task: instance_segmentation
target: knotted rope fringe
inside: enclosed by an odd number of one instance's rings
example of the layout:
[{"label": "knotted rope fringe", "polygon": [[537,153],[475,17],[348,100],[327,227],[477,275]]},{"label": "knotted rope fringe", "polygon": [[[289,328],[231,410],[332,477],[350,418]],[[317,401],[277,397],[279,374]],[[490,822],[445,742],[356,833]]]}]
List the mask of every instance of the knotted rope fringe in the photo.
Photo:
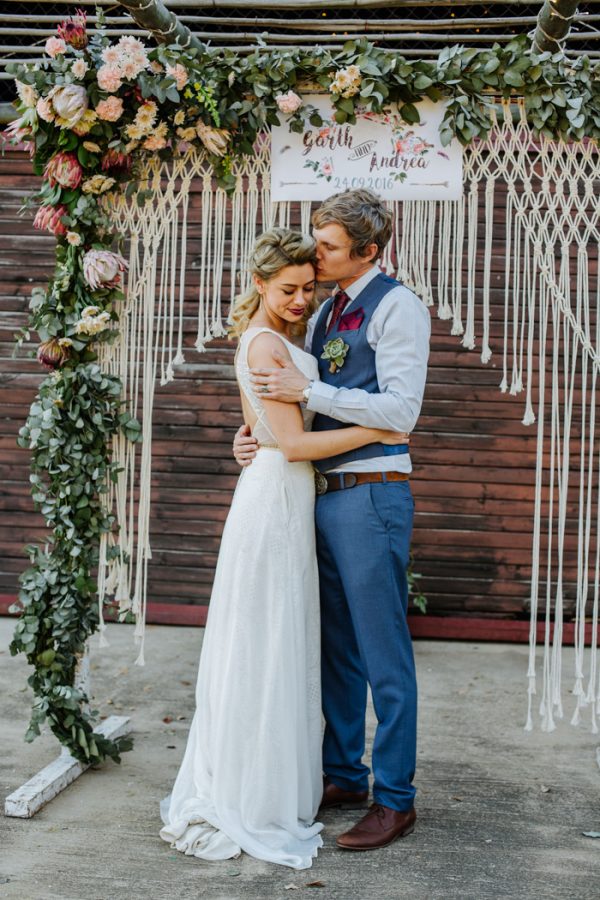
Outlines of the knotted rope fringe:
[{"label": "knotted rope fringe", "polygon": [[[600,359],[598,260],[600,209],[593,192],[600,178],[600,161],[596,144],[570,145],[532,139],[521,104],[516,120],[506,104],[487,141],[474,143],[465,152],[465,192],[462,200],[391,203],[396,228],[382,263],[447,320],[468,350],[478,347],[484,364],[491,359],[492,296],[503,288],[502,391],[524,395],[523,424],[537,423],[531,590],[531,615],[527,728],[533,727],[538,612],[544,611],[544,632],[540,713],[542,728],[551,730],[562,713],[562,642],[564,611],[575,615],[574,722],[579,722],[582,707],[589,706],[591,727],[596,732],[600,701],[597,636],[599,611],[600,446],[596,413],[596,389]],[[146,166],[143,186],[151,196],[141,207],[123,195],[114,198],[113,214],[116,227],[130,239],[130,268],[118,342],[102,345],[103,366],[123,379],[125,401],[142,422],[143,439],[140,451],[119,437],[112,451],[123,470],[105,498],[119,524],[119,556],[107,559],[114,537],[103,536],[99,580],[100,601],[115,592],[121,611],[131,609],[137,617],[136,635],[142,645],[137,662],[143,663],[143,626],[147,587],[147,562],[150,557],[149,532],[152,405],[157,371],[162,385],[173,379],[175,367],[183,362],[183,311],[188,260],[187,243],[191,232],[200,247],[191,265],[199,270],[197,349],[224,333],[221,305],[225,264],[230,263],[230,299],[247,285],[245,262],[259,230],[299,220],[290,203],[271,204],[269,193],[269,141],[265,136],[257,142],[256,155],[232,163],[236,186],[231,199],[214,185],[211,168],[202,154],[194,152],[167,162],[152,159]],[[311,204],[298,204],[301,228],[309,228]],[[564,569],[577,557],[577,585],[567,583]],[[200,188],[200,210],[189,205],[191,187]],[[577,521],[577,550],[566,526],[569,520]],[[135,526],[132,497],[136,485],[140,498]],[[498,245],[498,225],[505,214],[504,245]],[[592,623],[591,644],[586,649],[586,619]]]}]

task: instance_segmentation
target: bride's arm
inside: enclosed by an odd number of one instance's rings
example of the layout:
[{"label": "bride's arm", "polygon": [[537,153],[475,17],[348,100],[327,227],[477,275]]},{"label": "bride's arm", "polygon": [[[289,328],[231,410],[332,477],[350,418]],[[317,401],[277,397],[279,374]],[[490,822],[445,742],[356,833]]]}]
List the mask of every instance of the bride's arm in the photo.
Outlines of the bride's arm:
[{"label": "bride's arm", "polygon": [[[287,460],[291,462],[323,459],[356,449],[374,442],[400,443],[402,439],[393,432],[355,426],[320,432],[305,432],[299,404],[268,400],[267,395],[261,394],[270,428]],[[281,340],[273,333],[262,333],[252,340],[248,352],[248,362],[251,367],[261,367],[269,364],[274,348],[290,360],[289,352]]]}]

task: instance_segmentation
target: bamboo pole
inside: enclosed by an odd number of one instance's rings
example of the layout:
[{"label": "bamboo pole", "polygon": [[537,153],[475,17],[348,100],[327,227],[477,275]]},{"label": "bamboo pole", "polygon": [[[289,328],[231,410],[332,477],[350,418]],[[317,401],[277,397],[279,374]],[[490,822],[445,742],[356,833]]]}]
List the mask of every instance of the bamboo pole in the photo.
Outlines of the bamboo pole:
[{"label": "bamboo pole", "polygon": [[126,9],[137,24],[152,34],[158,44],[178,43],[182,48],[192,47],[196,49],[202,49],[202,44],[178,18],[174,13],[168,10],[161,0],[121,0],[121,5]]},{"label": "bamboo pole", "polygon": [[[494,18],[490,19],[465,18],[453,19],[392,21],[385,19],[299,19],[287,20],[271,18],[241,17],[190,16],[182,15],[178,19],[183,23],[192,26],[227,26],[262,29],[284,27],[289,30],[311,30],[329,32],[334,28],[339,31],[344,30],[385,30],[389,32],[437,32],[445,29],[458,31],[464,28],[474,28],[481,29],[526,27],[537,23],[537,17]],[[62,15],[48,17],[36,17],[35,21],[38,27],[0,27],[0,34],[10,34],[16,36],[38,36],[43,39],[52,33],[52,28],[43,26],[58,24],[64,19]],[[106,18],[105,23],[110,26],[110,33],[116,35],[137,33],[137,29],[130,16]],[[7,26],[14,22],[23,23],[23,16],[0,14],[0,26]],[[573,20],[587,23],[600,22],[600,15],[576,15]],[[99,32],[93,27],[88,27],[88,34],[92,35]],[[93,25],[96,17],[89,17],[88,24]],[[586,31],[585,38],[593,38],[594,34]]]},{"label": "bamboo pole", "polygon": [[[404,33],[361,31],[351,32],[336,26],[336,30],[317,35],[319,43],[326,45],[350,38],[355,39],[367,38],[372,41],[395,42],[395,47],[386,48],[403,53],[408,52],[408,48],[403,47],[404,42],[434,43],[487,44],[492,40],[499,43],[507,43],[513,38],[512,34],[436,33]],[[228,33],[207,31],[195,33],[194,37],[202,41],[211,41],[213,46],[230,47],[230,42],[245,42],[249,45],[256,45],[257,32],[232,31]],[[262,41],[269,46],[276,42],[304,47],[313,46],[316,38],[312,33],[290,34],[272,32],[261,35]],[[18,46],[0,44],[0,53],[8,54],[13,53],[28,54],[42,56],[44,46]],[[579,42],[589,40],[589,33],[577,33],[570,36],[570,41]],[[125,34],[139,34],[136,30],[112,32],[115,37]],[[0,29],[0,38],[7,33],[5,29]]]},{"label": "bamboo pole", "polygon": [[578,0],[545,0],[538,16],[537,25],[533,37],[533,43],[534,49],[540,52],[549,51],[554,53],[559,51],[564,52],[563,44],[568,36],[572,22],[577,12]]},{"label": "bamboo pole", "polygon": [[[331,30],[332,24],[338,27],[350,28],[355,27],[374,27],[400,31],[415,30],[433,31],[445,28],[458,29],[465,27],[490,28],[535,25],[538,20],[538,16],[517,16],[513,17],[491,17],[481,18],[473,17],[426,19],[409,19],[397,21],[386,19],[363,19],[359,18],[345,19],[295,19],[284,22],[287,29],[300,28],[322,30]],[[246,27],[282,27],[283,22],[282,18],[243,17],[199,16],[182,14],[177,17],[182,23],[193,25],[240,25]],[[35,15],[35,25],[56,25],[64,20],[64,12],[52,15]],[[131,25],[131,16],[106,16],[103,21],[109,26],[122,26],[126,28]],[[0,13],[0,23],[23,23],[27,20],[22,14]],[[573,22],[593,23],[600,22],[600,15],[577,13],[573,18]],[[14,34],[34,34],[33,30],[17,27],[12,30]],[[93,26],[98,20],[94,14],[87,17],[88,25]],[[50,34],[50,29],[38,28],[46,35]],[[94,34],[97,30],[88,27],[88,32]]]}]

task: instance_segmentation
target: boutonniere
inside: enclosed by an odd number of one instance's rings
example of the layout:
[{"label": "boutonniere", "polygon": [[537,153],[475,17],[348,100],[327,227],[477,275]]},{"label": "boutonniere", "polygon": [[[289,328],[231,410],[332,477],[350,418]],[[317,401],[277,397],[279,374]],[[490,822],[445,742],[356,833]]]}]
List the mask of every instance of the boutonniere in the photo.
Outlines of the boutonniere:
[{"label": "boutonniere", "polygon": [[358,308],[341,316],[337,328],[338,331],[351,330],[358,330],[360,327],[365,317],[364,311],[362,308]]},{"label": "boutonniere", "polygon": [[342,338],[334,338],[325,343],[321,357],[323,360],[329,360],[329,372],[335,374],[343,365],[347,354],[349,350],[349,345],[344,342]]}]

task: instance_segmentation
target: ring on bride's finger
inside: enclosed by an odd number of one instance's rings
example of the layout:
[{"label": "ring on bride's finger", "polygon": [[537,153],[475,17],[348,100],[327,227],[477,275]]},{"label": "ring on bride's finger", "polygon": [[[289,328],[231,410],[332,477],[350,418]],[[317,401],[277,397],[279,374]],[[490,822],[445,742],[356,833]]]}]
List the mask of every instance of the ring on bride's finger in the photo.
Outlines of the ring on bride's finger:
[{"label": "ring on bride's finger", "polygon": [[269,393],[269,389],[268,386],[264,386],[262,387],[261,388],[261,392],[264,393]]}]

